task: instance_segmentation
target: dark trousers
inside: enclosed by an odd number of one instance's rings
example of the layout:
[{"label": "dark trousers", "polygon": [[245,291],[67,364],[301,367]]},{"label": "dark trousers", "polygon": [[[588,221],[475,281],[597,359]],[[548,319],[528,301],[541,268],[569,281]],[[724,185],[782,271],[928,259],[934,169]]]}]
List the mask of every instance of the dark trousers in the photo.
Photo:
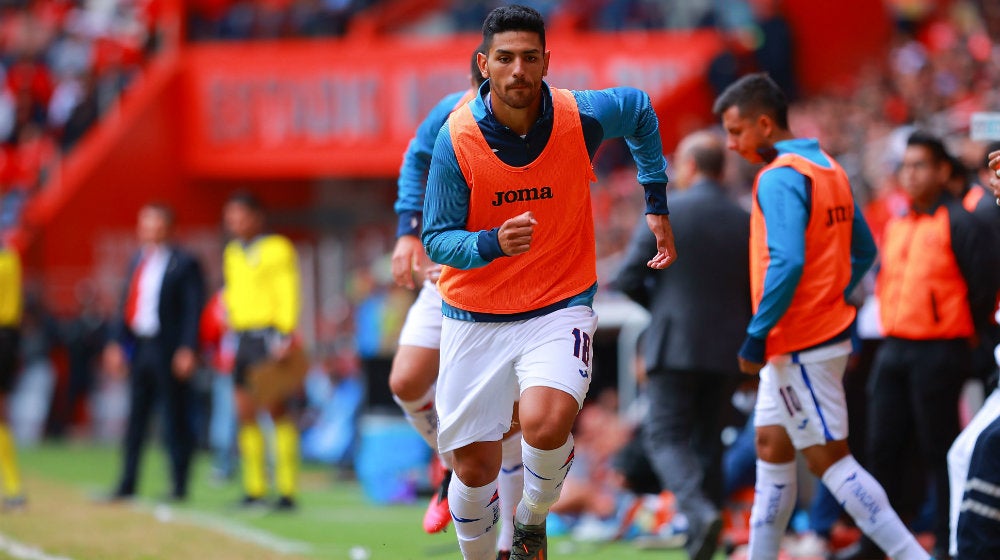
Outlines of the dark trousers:
[{"label": "dark trousers", "polygon": [[182,498],[186,496],[190,463],[194,448],[194,431],[191,420],[192,392],[188,381],[180,381],[173,374],[171,365],[172,355],[156,339],[142,339],[137,342],[131,363],[130,386],[130,409],[124,447],[124,460],[122,474],[117,492],[126,495],[135,494],[139,469],[151,417],[158,406],[161,413],[163,433],[170,460],[173,498]]},{"label": "dark trousers", "polygon": [[971,460],[966,491],[963,497],[963,505],[958,521],[957,533],[958,555],[956,560],[994,560],[1000,558],[1000,419],[996,419],[982,432],[976,442]]},{"label": "dark trousers", "polygon": [[739,376],[702,371],[684,371],[670,370],[653,372],[648,377],[646,388],[649,404],[649,410],[642,430],[644,447],[651,464],[662,484],[675,495],[679,509],[692,519],[702,519],[722,505],[722,445],[720,437],[724,412],[739,381]]},{"label": "dark trousers", "polygon": [[946,458],[947,452],[960,431],[958,404],[962,386],[970,373],[971,350],[965,340],[915,341],[887,338],[879,349],[869,383],[868,434],[867,456],[870,472],[884,487],[892,505],[905,517],[900,504],[904,498],[904,473],[910,472],[916,467],[906,459],[908,446],[914,439],[928,474],[936,505],[933,516],[933,531],[936,541],[935,550],[947,550],[949,535],[949,483]]}]

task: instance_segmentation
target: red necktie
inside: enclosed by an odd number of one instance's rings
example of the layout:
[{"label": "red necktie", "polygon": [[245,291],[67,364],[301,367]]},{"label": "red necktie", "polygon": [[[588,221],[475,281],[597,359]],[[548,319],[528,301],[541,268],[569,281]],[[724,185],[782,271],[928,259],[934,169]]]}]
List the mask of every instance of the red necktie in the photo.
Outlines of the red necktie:
[{"label": "red necktie", "polygon": [[134,270],[130,283],[129,290],[125,304],[124,311],[124,318],[127,325],[131,325],[135,320],[138,309],[138,304],[139,286],[143,270],[148,260],[144,251]]}]

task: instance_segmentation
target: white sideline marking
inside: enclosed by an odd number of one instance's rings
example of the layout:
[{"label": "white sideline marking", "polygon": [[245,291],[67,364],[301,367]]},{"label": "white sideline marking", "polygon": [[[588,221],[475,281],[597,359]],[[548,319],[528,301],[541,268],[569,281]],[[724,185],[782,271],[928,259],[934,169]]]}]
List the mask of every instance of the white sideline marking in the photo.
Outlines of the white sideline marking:
[{"label": "white sideline marking", "polygon": [[72,560],[64,556],[56,556],[48,554],[39,548],[22,543],[14,540],[1,533],[0,534],[0,551],[9,555],[19,560]]},{"label": "white sideline marking", "polygon": [[250,542],[282,554],[307,554],[313,550],[311,545],[304,542],[281,538],[265,531],[247,526],[224,517],[204,512],[173,509],[170,514],[164,515],[164,510],[159,509],[155,512],[155,516],[160,522],[168,523],[172,521],[173,517],[189,522],[193,525],[212,529],[242,541]]}]

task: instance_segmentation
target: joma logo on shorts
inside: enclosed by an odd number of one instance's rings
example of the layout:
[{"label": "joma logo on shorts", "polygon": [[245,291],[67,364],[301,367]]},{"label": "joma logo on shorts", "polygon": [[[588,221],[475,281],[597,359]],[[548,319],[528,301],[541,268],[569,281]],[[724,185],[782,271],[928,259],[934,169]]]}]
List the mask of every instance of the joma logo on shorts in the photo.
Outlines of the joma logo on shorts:
[{"label": "joma logo on shorts", "polygon": [[499,191],[495,191],[496,199],[490,203],[494,206],[500,206],[505,203],[510,203],[553,198],[552,187],[546,186],[539,188],[527,188],[515,190]]}]

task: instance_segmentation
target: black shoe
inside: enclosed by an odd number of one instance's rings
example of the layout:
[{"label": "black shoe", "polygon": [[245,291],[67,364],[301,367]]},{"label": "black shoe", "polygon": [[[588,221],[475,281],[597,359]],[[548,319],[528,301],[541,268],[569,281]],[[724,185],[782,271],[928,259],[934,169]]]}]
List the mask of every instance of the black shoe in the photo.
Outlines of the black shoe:
[{"label": "black shoe", "polygon": [[291,512],[297,510],[297,505],[293,497],[287,496],[281,496],[274,504],[272,510],[278,512]]},{"label": "black shoe", "polygon": [[863,535],[857,542],[839,551],[833,555],[834,560],[883,560],[887,557],[876,544]]},{"label": "black shoe", "polygon": [[503,550],[499,551],[498,550],[497,559],[495,560],[510,560],[511,556],[511,551]]},{"label": "black shoe", "polygon": [[264,510],[268,508],[268,505],[263,497],[244,495],[241,500],[237,504],[237,508],[247,511],[260,510]]},{"label": "black shoe", "polygon": [[689,556],[693,560],[710,560],[715,553],[718,546],[719,535],[722,528],[722,520],[717,514],[707,520],[702,522],[699,527],[692,527],[689,536],[688,541],[685,546]]},{"label": "black shoe", "polygon": [[514,520],[514,527],[513,542],[510,560],[545,560],[548,558],[547,551],[547,545],[546,526],[545,522],[538,525],[524,525]]}]

